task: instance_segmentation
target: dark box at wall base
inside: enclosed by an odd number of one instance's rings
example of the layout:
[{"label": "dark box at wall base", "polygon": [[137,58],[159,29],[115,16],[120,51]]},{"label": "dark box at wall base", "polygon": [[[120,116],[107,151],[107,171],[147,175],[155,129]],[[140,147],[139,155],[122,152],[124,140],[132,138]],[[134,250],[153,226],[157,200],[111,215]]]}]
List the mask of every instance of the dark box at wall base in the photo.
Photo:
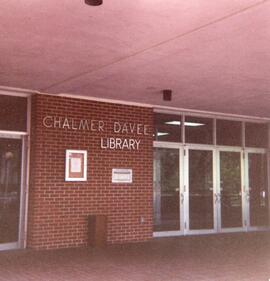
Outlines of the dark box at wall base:
[{"label": "dark box at wall base", "polygon": [[101,247],[105,247],[107,243],[107,216],[105,215],[89,215],[87,219],[88,221],[88,246],[92,247],[96,247],[100,248]]}]

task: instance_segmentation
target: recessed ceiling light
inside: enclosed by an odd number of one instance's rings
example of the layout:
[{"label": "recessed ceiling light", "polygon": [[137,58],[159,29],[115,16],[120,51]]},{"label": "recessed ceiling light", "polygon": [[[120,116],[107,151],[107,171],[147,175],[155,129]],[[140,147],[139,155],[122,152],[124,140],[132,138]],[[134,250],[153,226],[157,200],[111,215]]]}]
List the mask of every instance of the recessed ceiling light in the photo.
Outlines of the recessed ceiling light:
[{"label": "recessed ceiling light", "polygon": [[98,6],[103,4],[103,0],[85,0],[85,3],[88,5],[94,6]]},{"label": "recessed ceiling light", "polygon": [[[202,123],[190,122],[185,122],[185,124],[184,122],[185,126],[189,126],[194,127],[206,125]],[[181,121],[167,121],[169,122],[165,122],[165,124],[173,125],[177,125],[179,126],[181,125]]]},{"label": "recessed ceiling light", "polygon": [[172,125],[179,125],[177,126],[181,125],[181,121],[167,121],[169,122],[165,122],[165,124]]},{"label": "recessed ceiling light", "polygon": [[157,136],[162,136],[169,135],[169,133],[163,132],[157,132]]}]

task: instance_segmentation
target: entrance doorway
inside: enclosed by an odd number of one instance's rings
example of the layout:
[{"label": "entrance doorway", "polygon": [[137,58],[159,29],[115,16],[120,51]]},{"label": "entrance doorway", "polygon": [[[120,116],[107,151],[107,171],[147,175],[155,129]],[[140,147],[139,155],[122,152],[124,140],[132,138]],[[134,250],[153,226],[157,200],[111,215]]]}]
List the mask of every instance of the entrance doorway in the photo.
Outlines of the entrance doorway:
[{"label": "entrance doorway", "polygon": [[265,229],[269,227],[269,208],[267,172],[267,155],[265,149],[248,149],[224,147],[213,147],[201,145],[186,145],[167,143],[156,143],[154,150],[154,236],[163,236],[197,234],[243,231]]},{"label": "entrance doorway", "polygon": [[18,248],[20,245],[22,237],[23,213],[23,189],[24,167],[23,163],[24,155],[24,141],[22,136],[16,135],[0,135],[0,250],[5,249]]},{"label": "entrance doorway", "polygon": [[193,148],[189,147],[184,150],[185,178],[185,185],[184,187],[186,195],[185,210],[186,216],[186,233],[192,234],[207,232],[213,232],[216,228],[215,217],[216,219],[216,211],[214,197],[216,187],[214,184],[214,165],[215,167],[213,150],[200,147],[195,147]]},{"label": "entrance doorway", "polygon": [[250,230],[254,229],[255,230],[267,226],[269,221],[269,198],[267,165],[267,154],[263,153],[258,150],[248,150],[245,157],[247,159],[246,164],[246,180],[247,184],[246,197],[247,213],[248,221],[250,222],[248,226]]},{"label": "entrance doorway", "polygon": [[179,174],[180,164],[179,150],[175,149],[165,148],[157,148],[154,153],[155,173],[154,205],[155,231],[177,231],[181,229],[180,224],[180,199],[179,195],[180,189],[180,184],[179,182],[180,178]]}]

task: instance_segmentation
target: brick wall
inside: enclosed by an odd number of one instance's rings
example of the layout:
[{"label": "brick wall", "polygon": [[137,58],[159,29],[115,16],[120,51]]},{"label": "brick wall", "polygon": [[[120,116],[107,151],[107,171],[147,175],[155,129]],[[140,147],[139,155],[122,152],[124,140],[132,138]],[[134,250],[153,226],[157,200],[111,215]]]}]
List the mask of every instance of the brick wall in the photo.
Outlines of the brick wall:
[{"label": "brick wall", "polygon": [[[108,243],[120,243],[142,241],[152,238],[152,173],[153,169],[152,128],[152,109],[130,106],[105,103],[46,95],[35,95],[32,100],[32,115],[30,177],[29,209],[28,224],[28,247],[32,248],[41,249],[72,247],[87,245],[87,215],[94,214],[104,214],[108,216]],[[65,149],[79,149],[88,151],[87,182],[65,182]],[[73,130],[44,127],[42,121],[45,116],[53,116],[74,118],[75,120],[84,119],[104,120],[106,127],[105,132],[98,132],[83,130]],[[101,149],[100,137],[108,137],[135,138],[141,140],[139,150],[117,150]],[[112,125],[115,121],[145,124],[151,126],[149,135],[131,133],[119,135],[113,132]],[[111,184],[111,178],[112,168],[133,168],[133,184]],[[143,216],[144,222],[140,221]]]}]

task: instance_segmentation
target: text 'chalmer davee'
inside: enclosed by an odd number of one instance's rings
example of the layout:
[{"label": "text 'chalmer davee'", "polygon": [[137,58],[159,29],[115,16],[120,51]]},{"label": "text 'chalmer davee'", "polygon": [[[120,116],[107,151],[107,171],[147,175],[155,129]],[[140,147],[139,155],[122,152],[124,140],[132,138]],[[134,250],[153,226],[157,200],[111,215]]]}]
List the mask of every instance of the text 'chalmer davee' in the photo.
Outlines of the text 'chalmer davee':
[{"label": "text 'chalmer davee'", "polygon": [[[43,119],[43,126],[47,128],[60,129],[77,131],[81,131],[100,132],[100,133],[107,132],[106,122],[102,120],[86,119],[79,119],[66,117],[52,116],[45,116]],[[142,140],[135,138],[125,138],[109,136],[110,137],[100,137],[100,146],[102,149],[119,150],[138,150]],[[112,122],[112,126],[109,127],[112,129],[111,133],[128,136],[129,134],[140,136],[146,135],[150,135],[150,126],[148,125],[138,123],[124,122],[114,121],[116,122]]]}]

